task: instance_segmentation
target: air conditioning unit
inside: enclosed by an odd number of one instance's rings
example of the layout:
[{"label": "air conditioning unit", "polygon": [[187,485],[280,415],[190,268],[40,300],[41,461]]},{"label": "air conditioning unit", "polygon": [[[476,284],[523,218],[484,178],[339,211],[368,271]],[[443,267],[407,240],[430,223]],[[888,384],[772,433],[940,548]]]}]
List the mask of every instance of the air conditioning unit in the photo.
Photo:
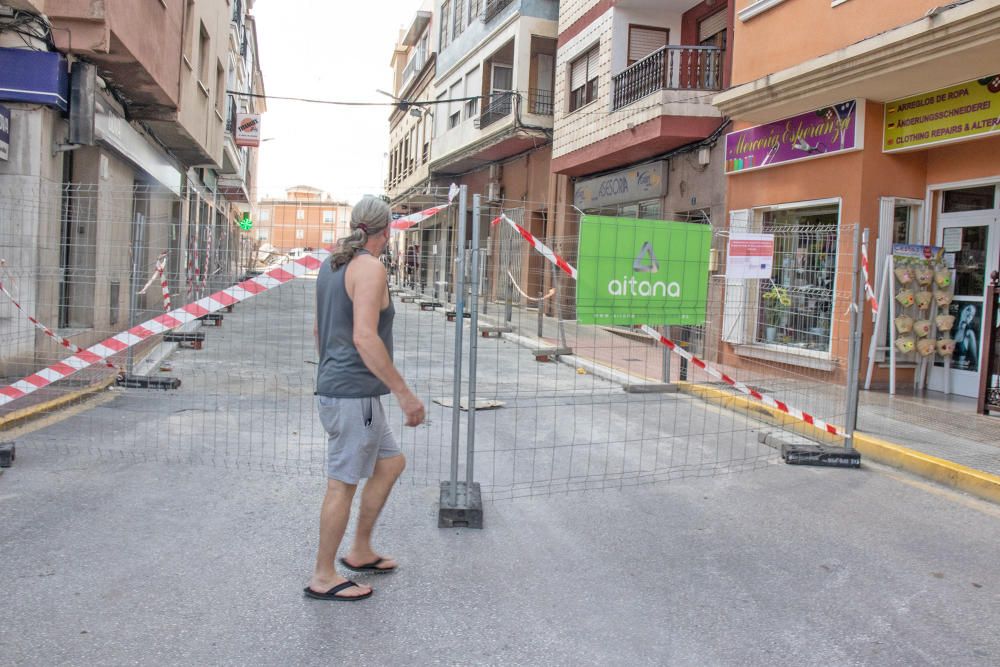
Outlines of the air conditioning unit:
[{"label": "air conditioning unit", "polygon": [[495,163],[490,165],[489,170],[489,181],[498,183],[502,178],[502,165]]},{"label": "air conditioning unit", "polygon": [[475,129],[480,129],[481,127],[481,116],[476,116],[473,120],[473,125]]},{"label": "air conditioning unit", "polygon": [[699,165],[704,166],[709,164],[710,162],[711,149],[708,146],[699,148],[697,156]]},{"label": "air conditioning unit", "polygon": [[486,193],[486,200],[491,201],[499,201],[501,198],[501,190],[500,183],[496,181],[491,181],[487,184]]}]

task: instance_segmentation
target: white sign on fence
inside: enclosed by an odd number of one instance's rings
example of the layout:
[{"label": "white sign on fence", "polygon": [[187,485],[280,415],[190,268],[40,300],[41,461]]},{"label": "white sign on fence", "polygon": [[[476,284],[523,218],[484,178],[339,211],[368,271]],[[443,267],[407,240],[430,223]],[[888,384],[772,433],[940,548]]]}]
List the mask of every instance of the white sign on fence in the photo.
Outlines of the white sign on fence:
[{"label": "white sign on fence", "polygon": [[774,240],[774,234],[744,233],[731,233],[728,243],[728,254],[726,274],[727,279],[733,280],[754,279],[766,279],[771,278],[773,266]]}]

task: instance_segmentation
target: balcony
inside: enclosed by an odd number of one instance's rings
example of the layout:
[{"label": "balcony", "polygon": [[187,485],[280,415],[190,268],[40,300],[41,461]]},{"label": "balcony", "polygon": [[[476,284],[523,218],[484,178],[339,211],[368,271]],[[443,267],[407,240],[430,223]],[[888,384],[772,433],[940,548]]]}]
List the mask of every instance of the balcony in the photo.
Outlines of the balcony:
[{"label": "balcony", "polygon": [[401,82],[400,90],[405,89],[417,74],[421,72],[427,61],[427,53],[426,49],[418,48],[408,62],[403,71]]},{"label": "balcony", "polygon": [[612,77],[612,110],[618,110],[660,90],[722,90],[723,50],[716,47],[690,46],[664,46]]},{"label": "balcony", "polygon": [[546,116],[552,116],[554,112],[554,99],[552,90],[529,89],[528,104],[528,109],[529,113]]},{"label": "balcony", "polygon": [[512,90],[507,92],[495,93],[491,96],[491,100],[476,121],[476,128],[483,129],[510,115],[513,111],[515,94]]},{"label": "balcony", "polygon": [[514,1],[512,0],[486,0],[483,11],[482,16],[484,23],[488,23],[499,14]]}]

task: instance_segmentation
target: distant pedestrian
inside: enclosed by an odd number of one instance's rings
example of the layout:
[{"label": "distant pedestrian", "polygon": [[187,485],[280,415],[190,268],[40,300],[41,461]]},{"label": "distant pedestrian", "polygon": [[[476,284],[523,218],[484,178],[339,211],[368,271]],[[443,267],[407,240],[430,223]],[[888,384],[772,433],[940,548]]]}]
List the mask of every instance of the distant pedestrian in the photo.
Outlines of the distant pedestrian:
[{"label": "distant pedestrian", "polygon": [[316,338],[319,357],[316,388],[319,417],[328,436],[327,465],[328,484],[320,515],[320,536],[315,571],[304,594],[315,599],[356,601],[371,596],[372,588],[346,579],[337,572],[335,560],[350,516],[352,501],[360,479],[368,478],[363,488],[355,538],[352,547],[338,562],[353,572],[377,574],[393,572],[398,566],[393,558],[376,553],[370,541],[376,520],[406,462],[389,428],[380,396],[394,394],[405,416],[406,426],[417,426],[424,421],[424,405],[408,387],[392,361],[394,308],[389,293],[385,266],[377,259],[389,241],[391,208],[380,199],[365,196],[354,208],[351,215],[351,235],[341,240],[329,260],[322,265],[317,282]]}]

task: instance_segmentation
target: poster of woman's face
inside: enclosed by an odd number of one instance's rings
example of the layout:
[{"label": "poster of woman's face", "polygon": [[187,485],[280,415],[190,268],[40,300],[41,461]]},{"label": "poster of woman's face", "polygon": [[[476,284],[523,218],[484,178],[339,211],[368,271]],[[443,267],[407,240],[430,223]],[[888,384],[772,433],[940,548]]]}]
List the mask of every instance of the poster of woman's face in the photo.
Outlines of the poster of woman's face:
[{"label": "poster of woman's face", "polygon": [[955,324],[952,332],[955,342],[955,348],[952,363],[954,369],[976,372],[979,367],[979,350],[982,315],[982,304],[954,301],[950,304],[949,313],[955,317]]}]

